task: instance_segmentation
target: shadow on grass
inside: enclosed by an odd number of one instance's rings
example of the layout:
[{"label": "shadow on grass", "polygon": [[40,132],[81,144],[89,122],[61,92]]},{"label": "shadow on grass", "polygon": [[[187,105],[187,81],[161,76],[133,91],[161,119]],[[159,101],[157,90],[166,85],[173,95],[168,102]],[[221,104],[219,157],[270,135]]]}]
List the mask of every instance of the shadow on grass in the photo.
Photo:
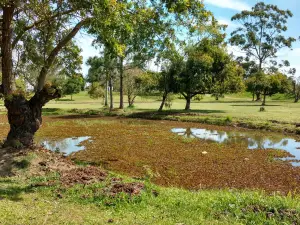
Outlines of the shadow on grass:
[{"label": "shadow on grass", "polygon": [[1,176],[0,183],[1,184],[0,191],[0,200],[4,198],[6,198],[13,201],[18,201],[22,199],[19,197],[21,193],[27,192],[31,192],[33,187],[29,186],[23,187],[18,186],[17,182],[9,178],[9,177],[14,176],[14,174],[11,170],[15,167],[20,168],[27,168],[29,163],[24,161],[26,160],[19,161],[21,162],[17,162],[14,160],[15,154],[20,150],[9,149],[11,148],[0,148],[0,178]]},{"label": "shadow on grass", "polygon": [[[253,105],[249,104],[247,105],[229,105],[232,106],[244,107],[242,106],[249,107],[261,107],[262,105],[261,104],[257,105],[258,104],[251,104]],[[280,105],[274,105],[270,104],[272,105],[268,104],[264,106],[266,107],[270,106],[271,107],[282,106]]]},{"label": "shadow on grass", "polygon": [[61,115],[69,112],[66,112],[68,111],[58,108],[43,108],[42,110],[42,114],[45,115]]},{"label": "shadow on grass", "polygon": [[65,102],[72,101],[72,102],[76,100],[71,99],[73,100],[69,99],[56,99],[55,101],[61,102]]},{"label": "shadow on grass", "polygon": [[14,151],[17,151],[15,150],[14,150],[6,148],[0,148],[0,177],[7,177],[12,176],[14,175],[12,171],[13,166],[14,162]]},{"label": "shadow on grass", "polygon": [[202,114],[206,114],[221,113],[225,113],[225,111],[223,110],[205,110],[199,109],[193,110],[195,109],[187,110],[166,110],[159,112],[156,110],[142,109],[138,109],[138,111],[136,112],[134,112],[130,115],[137,114],[151,114],[164,115],[168,115],[185,114],[196,114],[194,113]]},{"label": "shadow on grass", "polygon": [[4,187],[5,188],[1,187],[0,190],[0,200],[6,198],[4,199],[8,199],[12,201],[20,201],[23,199],[19,196],[23,193],[30,193],[34,191],[32,186],[30,184],[29,186],[21,187],[12,186]]}]

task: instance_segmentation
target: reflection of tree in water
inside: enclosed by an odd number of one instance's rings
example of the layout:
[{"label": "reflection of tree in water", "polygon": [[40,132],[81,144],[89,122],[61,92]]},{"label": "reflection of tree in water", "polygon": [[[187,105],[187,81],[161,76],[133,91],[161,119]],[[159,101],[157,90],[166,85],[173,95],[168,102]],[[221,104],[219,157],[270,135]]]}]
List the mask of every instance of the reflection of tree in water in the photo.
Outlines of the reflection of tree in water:
[{"label": "reflection of tree in water", "polygon": [[188,128],[184,129],[180,129],[177,133],[184,136],[188,138],[194,138],[207,139],[223,143],[241,144],[246,146],[252,149],[257,149],[276,148],[276,146],[285,147],[289,146],[289,140],[284,138],[277,135],[267,137],[262,134],[255,133],[231,132],[219,131],[215,130],[197,129]]},{"label": "reflection of tree in water", "polygon": [[289,142],[289,140],[284,140],[283,142],[282,140],[281,146],[285,147],[288,146]]},{"label": "reflection of tree in water", "polygon": [[195,136],[194,134],[195,133],[193,133],[191,128],[186,128],[184,134],[185,137],[190,138],[197,138],[196,134]]},{"label": "reflection of tree in water", "polygon": [[228,140],[227,138],[226,143],[235,144],[239,144],[247,146],[249,146],[249,141],[247,136],[246,138],[246,136],[239,133],[233,132],[228,132],[227,134],[228,136]]},{"label": "reflection of tree in water", "polygon": [[58,148],[60,151],[61,152],[66,152],[68,148],[68,140],[66,139],[63,139],[59,140],[44,140],[43,142],[46,148],[48,148],[50,150],[54,151]]}]

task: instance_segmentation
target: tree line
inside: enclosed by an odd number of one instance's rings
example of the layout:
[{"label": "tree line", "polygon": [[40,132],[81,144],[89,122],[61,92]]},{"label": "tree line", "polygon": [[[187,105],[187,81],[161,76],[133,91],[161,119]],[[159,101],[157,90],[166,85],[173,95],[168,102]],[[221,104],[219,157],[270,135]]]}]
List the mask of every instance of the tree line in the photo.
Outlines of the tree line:
[{"label": "tree line", "polygon": [[[51,100],[61,97],[63,93],[72,94],[80,91],[84,86],[84,80],[80,71],[82,62],[81,51],[74,38],[81,30],[94,36],[93,45],[101,51],[101,57],[90,58],[87,62],[90,68],[86,81],[91,83],[89,94],[94,98],[104,95],[109,108],[113,108],[113,94],[114,82],[119,84],[120,100],[119,108],[124,108],[124,95],[126,94],[130,107],[134,104],[136,96],[151,92],[161,92],[162,100],[160,111],[169,102],[171,94],[181,94],[186,100],[186,110],[190,109],[191,98],[210,93],[218,99],[226,93],[240,92],[245,87],[259,100],[263,97],[265,103],[266,96],[285,91],[289,80],[288,75],[294,75],[296,70],[290,69],[288,61],[280,62],[275,58],[281,48],[291,48],[296,39],[284,35],[287,30],[286,24],[292,13],[288,10],[281,10],[276,6],[258,2],[250,11],[243,11],[233,16],[232,20],[237,20],[241,26],[228,37],[226,37],[226,26],[219,23],[211,12],[207,10],[203,2],[196,0],[175,1],[167,0],[146,1],[136,0],[115,1],[89,0],[69,0],[65,1],[55,0],[0,0],[1,30],[1,77],[0,94],[4,99],[4,104],[7,109],[10,129],[5,146],[29,146],[33,144],[33,136],[42,124],[42,107]],[[236,46],[245,53],[244,57],[237,58],[226,51],[229,45]],[[152,59],[161,67],[161,72],[145,71],[146,65]],[[299,99],[299,84],[295,78],[292,83],[296,101]],[[30,85],[34,91],[28,95],[22,90]]]}]

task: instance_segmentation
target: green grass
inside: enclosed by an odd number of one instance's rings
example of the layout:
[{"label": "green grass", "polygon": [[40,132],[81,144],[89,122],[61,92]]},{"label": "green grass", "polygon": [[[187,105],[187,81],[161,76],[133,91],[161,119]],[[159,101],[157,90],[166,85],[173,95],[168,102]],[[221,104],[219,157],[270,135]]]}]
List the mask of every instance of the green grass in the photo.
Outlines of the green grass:
[{"label": "green grass", "polygon": [[[264,112],[260,112],[261,102],[252,102],[252,95],[249,93],[242,93],[227,95],[218,101],[209,95],[207,95],[200,101],[192,101],[191,108],[188,115],[184,110],[185,104],[185,100],[176,95],[170,110],[164,110],[164,114],[157,114],[156,112],[160,105],[160,96],[153,96],[137,97],[135,103],[134,107],[128,108],[127,106],[124,110],[115,110],[109,113],[108,109],[103,107],[103,99],[95,100],[91,99],[86,92],[81,92],[73,96],[73,101],[70,100],[70,96],[66,96],[58,101],[53,100],[46,105],[43,110],[43,115],[74,115],[78,114],[91,115],[113,116],[117,115],[135,117],[147,119],[162,119],[171,120],[188,121],[218,125],[226,125],[244,127],[254,129],[262,129],[272,131],[299,134],[300,132],[295,125],[299,120],[300,104],[294,103],[290,96],[282,94],[278,94],[267,98],[267,105]],[[114,92],[114,106],[117,109],[119,105],[119,94]],[[5,113],[5,107],[0,103],[0,113]],[[126,101],[124,106],[128,105]],[[125,100],[128,98],[124,96]]]},{"label": "green grass", "polygon": [[36,177],[25,181],[19,178],[0,178],[0,224],[106,224],[110,222],[114,224],[187,224],[293,224],[300,224],[300,201],[299,197],[273,195],[269,196],[261,192],[230,190],[204,190],[193,192],[176,188],[164,188],[153,185],[149,182],[145,182],[145,189],[140,196],[130,196],[126,194],[122,194],[112,197],[105,194],[103,187],[108,184],[104,182],[84,186],[78,185],[68,189],[60,186],[46,187],[34,187],[37,182],[44,181],[48,177]]},{"label": "green grass", "polygon": [[[225,117],[229,116],[233,118],[265,121],[268,120],[276,120],[291,123],[299,122],[298,116],[300,109],[300,104],[293,103],[293,100],[284,95],[280,94],[275,95],[272,97],[267,98],[266,112],[259,112],[261,102],[252,102],[252,97],[250,93],[241,93],[237,94],[227,95],[218,101],[209,95],[207,95],[200,101],[192,101],[191,107],[192,111],[198,113],[209,116]],[[51,115],[72,114],[72,109],[85,110],[89,109],[92,110],[99,110],[103,108],[103,99],[95,100],[91,99],[86,92],[81,92],[73,96],[73,101],[70,101],[70,96],[67,96],[59,101],[54,100],[48,103],[44,108],[44,115]],[[158,96],[148,96],[144,97],[136,97],[135,107],[131,109],[126,108],[125,111],[129,112],[132,111],[136,112],[143,111],[156,111],[159,107],[161,98]],[[185,106],[185,99],[179,99],[177,95],[172,104],[172,110],[183,110]],[[114,93],[114,103],[116,109],[119,105],[119,97],[118,93]],[[5,109],[2,103],[0,101],[0,111],[4,111]],[[125,101],[127,98],[125,95],[124,97]]]},{"label": "green grass", "polygon": [[[204,99],[200,101],[193,101],[191,105],[191,111],[211,116],[220,116],[225,117],[230,116],[234,118],[245,119],[243,118],[258,120],[275,120],[287,122],[298,122],[298,115],[300,111],[300,104],[295,104],[292,99],[287,99],[282,95],[277,95],[267,100],[266,112],[259,112],[260,104],[259,102],[252,102],[251,94],[247,93],[238,94],[228,95],[218,101],[208,95],[204,97]],[[73,96],[74,101],[52,101],[45,106],[46,108],[66,110],[77,109],[89,109],[98,110],[103,107],[103,100],[96,100],[90,99],[86,92],[82,92],[79,94]],[[145,97],[137,97],[134,109],[125,109],[128,111],[153,111],[158,109],[160,104],[160,96],[149,96]],[[172,110],[183,110],[185,105],[185,100],[176,98],[172,105]],[[119,102],[119,97],[117,93],[115,93],[114,98],[115,107],[118,108]],[[70,97],[66,97],[67,100]],[[124,99],[126,99],[125,95]]]}]

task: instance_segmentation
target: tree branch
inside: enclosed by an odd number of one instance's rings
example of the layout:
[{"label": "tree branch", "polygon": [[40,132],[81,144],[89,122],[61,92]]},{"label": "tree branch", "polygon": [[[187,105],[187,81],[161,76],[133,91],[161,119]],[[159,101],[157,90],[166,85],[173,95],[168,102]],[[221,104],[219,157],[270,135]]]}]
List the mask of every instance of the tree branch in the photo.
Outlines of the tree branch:
[{"label": "tree branch", "polygon": [[54,99],[62,97],[61,96],[61,92],[56,86],[52,85],[53,86],[46,86],[41,90],[35,93],[35,94],[29,101],[30,107],[33,111],[36,117],[41,117],[41,110],[40,110],[45,104]]},{"label": "tree branch", "polygon": [[45,64],[41,70],[38,79],[37,91],[41,91],[42,90],[45,83],[46,77],[48,72],[60,50],[67,45],[67,44],[79,31],[82,27],[84,25],[89,21],[89,19],[85,19],[76,24],[76,26],[72,29],[68,35],[63,38],[51,52],[46,60]]},{"label": "tree branch", "polygon": [[48,20],[52,20],[59,16],[64,15],[66,15],[76,11],[77,10],[71,9],[69,10],[68,10],[64,12],[59,12],[53,15],[49,18],[42,20],[37,21],[30,25],[25,27],[16,37],[13,41],[12,44],[12,48],[14,49],[17,44],[23,36],[25,33],[27,31],[39,25]]}]

